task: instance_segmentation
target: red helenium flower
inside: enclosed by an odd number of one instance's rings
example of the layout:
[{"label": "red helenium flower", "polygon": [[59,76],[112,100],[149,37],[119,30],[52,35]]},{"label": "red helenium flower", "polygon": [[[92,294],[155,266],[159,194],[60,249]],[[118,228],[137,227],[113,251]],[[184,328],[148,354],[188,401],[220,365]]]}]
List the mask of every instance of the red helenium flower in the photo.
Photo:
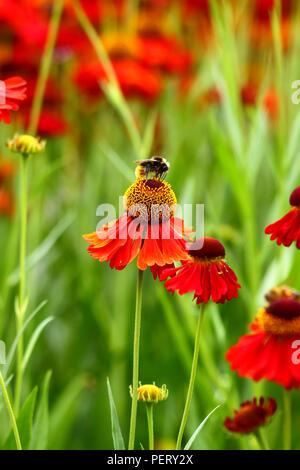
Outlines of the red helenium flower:
[{"label": "red helenium flower", "polygon": [[203,302],[207,303],[210,298],[217,303],[224,303],[224,302],[238,296],[238,290],[241,286],[238,284],[236,275],[224,260],[225,256],[225,250],[222,244],[218,240],[209,237],[205,237],[199,239],[192,243],[188,244],[188,248],[189,259],[182,263],[181,267],[166,269],[161,275],[161,279],[166,279],[175,274],[177,275],[166,281],[165,288],[173,293],[177,290],[180,296],[188,292],[193,292],[198,304]]},{"label": "red helenium flower", "polygon": [[[139,269],[144,270],[149,266],[157,267],[167,265],[174,262],[187,259],[188,255],[185,249],[185,239],[182,237],[190,235],[190,230],[185,228],[182,220],[173,215],[173,208],[176,203],[176,197],[168,183],[155,179],[145,180],[139,177],[128,189],[125,194],[125,207],[127,212],[117,219],[94,232],[83,237],[90,245],[87,250],[93,258],[110,263],[111,268],[122,270],[137,257],[137,265]],[[159,215],[156,223],[153,216],[152,207],[162,205],[166,212]],[[134,213],[138,205],[138,210]]]},{"label": "red helenium flower", "polygon": [[266,227],[265,233],[271,235],[271,240],[275,240],[278,245],[282,244],[288,248],[295,240],[296,244],[296,248],[300,249],[300,185],[292,193],[290,197],[290,202],[292,209],[283,217],[279,220],[272,224]]},{"label": "red helenium flower", "polygon": [[264,397],[261,397],[258,404],[256,397],[251,401],[246,401],[242,403],[239,410],[234,410],[234,418],[226,417],[226,418],[223,424],[229,431],[238,433],[243,434],[247,434],[256,430],[260,426],[265,425],[270,417],[274,414],[277,408],[276,401],[272,398],[268,398],[268,401],[265,403]]},{"label": "red helenium flower", "polygon": [[266,379],[281,385],[287,389],[296,388],[300,387],[300,369],[297,356],[297,348],[300,344],[300,302],[292,296],[289,297],[277,298],[266,307],[259,310],[254,322],[249,326],[253,333],[242,336],[236,345],[230,347],[226,355],[226,359],[231,363],[231,368],[239,373],[240,377],[245,377],[258,381],[262,379]]},{"label": "red helenium flower", "polygon": [[6,123],[10,123],[11,121],[10,115],[11,111],[15,111],[19,109],[18,101],[23,101],[26,97],[26,82],[20,77],[12,77],[3,81],[0,85],[2,85],[0,89],[0,123],[2,120]]}]

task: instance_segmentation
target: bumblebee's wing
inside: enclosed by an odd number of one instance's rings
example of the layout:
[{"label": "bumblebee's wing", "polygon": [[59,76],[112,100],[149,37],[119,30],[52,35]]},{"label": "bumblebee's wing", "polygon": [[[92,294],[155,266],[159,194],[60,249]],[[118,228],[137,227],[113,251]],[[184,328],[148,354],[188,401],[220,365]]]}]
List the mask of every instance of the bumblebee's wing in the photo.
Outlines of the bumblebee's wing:
[{"label": "bumblebee's wing", "polygon": [[135,160],[134,163],[139,163],[137,164],[145,163],[149,160],[142,159],[140,160]]}]

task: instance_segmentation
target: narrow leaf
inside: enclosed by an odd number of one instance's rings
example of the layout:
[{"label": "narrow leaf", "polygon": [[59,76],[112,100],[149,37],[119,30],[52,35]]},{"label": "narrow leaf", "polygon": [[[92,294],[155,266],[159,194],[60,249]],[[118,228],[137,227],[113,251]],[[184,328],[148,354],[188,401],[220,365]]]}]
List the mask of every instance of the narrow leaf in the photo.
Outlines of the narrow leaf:
[{"label": "narrow leaf", "polygon": [[114,450],[125,450],[125,446],[124,441],[121,430],[117,413],[110,385],[109,379],[107,376],[107,384],[110,407],[111,415],[112,434],[114,446]]},{"label": "narrow leaf", "polygon": [[49,432],[50,439],[48,444],[48,448],[53,449],[62,449],[64,446],[66,438],[68,435],[74,419],[77,408],[76,403],[78,398],[85,386],[85,375],[81,374],[68,383],[58,398],[51,411],[50,418],[50,434]]},{"label": "narrow leaf", "polygon": [[40,323],[34,331],[32,335],[30,340],[23,358],[22,365],[22,367],[23,371],[24,371],[29,360],[36,343],[41,333],[46,326],[46,325],[52,321],[54,317],[49,316],[51,317],[48,317]]},{"label": "narrow leaf", "polygon": [[204,425],[209,418],[221,405],[218,405],[218,406],[214,408],[200,424],[193,434],[184,448],[184,450],[189,450],[191,447],[193,443],[202,429]]},{"label": "narrow leaf", "polygon": [[23,326],[20,330],[18,334],[17,334],[11,347],[9,353],[7,357],[7,361],[3,370],[3,375],[5,378],[12,362],[14,355],[19,339],[31,321],[37,314],[46,304],[48,302],[44,299],[26,320]]},{"label": "narrow leaf", "polygon": [[32,443],[31,448],[34,450],[46,450],[48,441],[49,421],[49,411],[48,407],[49,397],[49,388],[52,372],[50,369],[46,374],[43,382],[35,421],[33,428]]},{"label": "narrow leaf", "polygon": [[[27,399],[17,419],[17,424],[20,436],[23,451],[24,450],[29,450],[30,446],[32,431],[32,423],[37,393],[38,388],[36,386],[30,394]],[[9,434],[4,446],[4,450],[16,450],[16,445],[15,440],[12,430]]]}]

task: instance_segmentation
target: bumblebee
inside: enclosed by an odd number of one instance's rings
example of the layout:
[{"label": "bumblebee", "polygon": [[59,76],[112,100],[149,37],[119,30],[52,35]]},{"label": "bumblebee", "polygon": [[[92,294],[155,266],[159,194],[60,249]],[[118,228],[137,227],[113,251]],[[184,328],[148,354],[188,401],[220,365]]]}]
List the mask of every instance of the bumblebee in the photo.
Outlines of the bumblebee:
[{"label": "bumblebee", "polygon": [[296,290],[284,285],[280,286],[274,287],[273,288],[269,290],[269,291],[265,296],[265,298],[269,304],[277,300],[283,298],[289,298],[297,300],[299,300],[299,296],[300,294]]},{"label": "bumblebee", "polygon": [[137,178],[143,178],[148,179],[149,174],[154,174],[156,179],[164,179],[170,167],[169,163],[164,157],[154,156],[150,158],[143,160],[136,160],[135,163],[138,163],[138,166],[136,167],[135,174]]}]

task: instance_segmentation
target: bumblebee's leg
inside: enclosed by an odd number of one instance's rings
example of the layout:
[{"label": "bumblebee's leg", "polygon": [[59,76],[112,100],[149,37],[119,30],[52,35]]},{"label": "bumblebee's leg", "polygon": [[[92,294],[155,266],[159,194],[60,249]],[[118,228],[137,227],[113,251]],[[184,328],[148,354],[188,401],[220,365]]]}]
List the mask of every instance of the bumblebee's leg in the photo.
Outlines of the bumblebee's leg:
[{"label": "bumblebee's leg", "polygon": [[148,167],[146,167],[146,182],[148,179],[149,170]]}]

